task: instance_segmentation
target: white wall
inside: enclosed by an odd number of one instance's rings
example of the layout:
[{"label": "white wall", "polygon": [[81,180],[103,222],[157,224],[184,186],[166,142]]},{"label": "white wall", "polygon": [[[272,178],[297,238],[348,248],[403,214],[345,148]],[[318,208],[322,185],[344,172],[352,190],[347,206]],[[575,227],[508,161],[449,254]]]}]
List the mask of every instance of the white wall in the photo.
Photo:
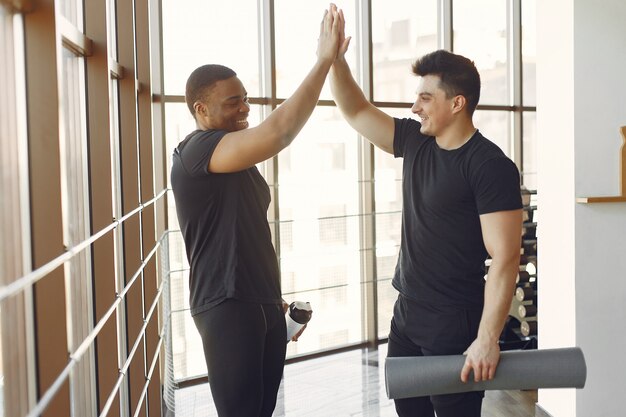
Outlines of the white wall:
[{"label": "white wall", "polygon": [[[538,207],[540,211],[538,222],[538,297],[539,317],[538,337],[541,349],[576,345],[575,318],[575,225],[574,140],[575,134],[574,99],[573,5],[572,0],[537,1],[537,135],[538,175]],[[575,392],[571,390],[550,390],[539,392],[539,404],[556,417],[575,417]]]},{"label": "white wall", "polygon": [[[626,203],[576,205],[576,325],[577,341],[587,355],[588,369],[587,388],[577,393],[576,406],[579,416],[610,417],[624,415],[624,406],[626,363],[623,359],[626,345]],[[626,126],[626,2],[619,0],[590,1],[576,0],[574,14],[575,74],[575,140],[576,192],[578,196],[619,195],[619,153],[622,143],[619,127]]]},{"label": "white wall", "polygon": [[539,272],[541,277],[539,295],[540,320],[539,333],[540,348],[579,345],[585,353],[588,370],[587,384],[583,390],[540,390],[539,405],[555,417],[614,417],[623,415],[624,378],[626,367],[619,359],[626,349],[626,203],[577,204],[574,197],[612,195],[619,194],[619,165],[618,153],[622,144],[619,127],[626,124],[626,5],[623,0],[554,0],[549,2],[537,1],[537,29],[538,49],[537,88],[539,177],[538,181],[540,218],[539,233]]}]

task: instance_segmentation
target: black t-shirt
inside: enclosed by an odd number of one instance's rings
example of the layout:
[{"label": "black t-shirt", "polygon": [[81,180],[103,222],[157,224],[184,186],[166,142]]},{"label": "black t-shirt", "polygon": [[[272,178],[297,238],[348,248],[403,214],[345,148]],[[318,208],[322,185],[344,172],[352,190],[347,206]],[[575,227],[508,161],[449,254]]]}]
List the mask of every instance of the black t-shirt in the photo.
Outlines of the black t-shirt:
[{"label": "black t-shirt", "polygon": [[271,240],[271,235],[267,219],[267,211],[270,201],[269,187],[256,167],[233,173],[218,174],[208,172],[208,163],[218,143],[227,132],[218,130],[196,130],[185,138],[174,151],[171,178],[178,218],[190,266],[190,303],[192,316],[207,310],[228,298],[261,303],[281,303],[281,295],[277,259]]},{"label": "black t-shirt", "polygon": [[483,241],[479,215],[492,212],[518,209],[522,207],[518,169],[512,161],[494,144],[477,131],[462,147],[454,150],[440,149],[434,138],[420,134],[421,124],[413,119],[395,119],[394,156],[403,158],[403,207],[401,247],[392,285],[407,298],[432,305],[446,305],[469,309],[482,309],[484,298],[484,264],[487,254]]}]

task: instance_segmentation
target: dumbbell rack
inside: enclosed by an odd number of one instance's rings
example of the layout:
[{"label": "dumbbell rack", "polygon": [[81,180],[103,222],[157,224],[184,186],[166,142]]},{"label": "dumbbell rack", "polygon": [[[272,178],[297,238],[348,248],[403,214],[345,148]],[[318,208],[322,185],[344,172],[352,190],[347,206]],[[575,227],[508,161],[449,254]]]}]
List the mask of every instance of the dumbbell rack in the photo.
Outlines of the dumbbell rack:
[{"label": "dumbbell rack", "polygon": [[524,349],[537,349],[537,329],[538,325],[537,316],[538,311],[537,300],[537,240],[536,229],[537,225],[535,213],[537,209],[536,205],[531,204],[531,197],[537,193],[522,186],[523,215],[524,213],[520,257],[520,265],[508,318],[499,340],[501,350]]}]

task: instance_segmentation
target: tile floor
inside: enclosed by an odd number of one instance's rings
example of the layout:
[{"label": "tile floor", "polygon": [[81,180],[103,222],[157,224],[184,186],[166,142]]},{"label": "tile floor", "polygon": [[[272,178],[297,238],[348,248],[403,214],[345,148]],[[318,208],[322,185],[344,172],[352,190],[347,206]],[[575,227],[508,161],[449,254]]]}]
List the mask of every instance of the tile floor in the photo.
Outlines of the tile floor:
[{"label": "tile floor", "polygon": [[[287,365],[279,393],[274,417],[386,417],[396,416],[392,400],[386,397],[384,382],[384,369],[383,365],[386,354],[386,343],[375,349],[365,349],[346,352]],[[501,417],[506,416],[535,417],[536,392],[502,391],[487,392],[483,408],[483,417]],[[207,384],[176,390],[176,417],[212,417],[217,416]]]}]

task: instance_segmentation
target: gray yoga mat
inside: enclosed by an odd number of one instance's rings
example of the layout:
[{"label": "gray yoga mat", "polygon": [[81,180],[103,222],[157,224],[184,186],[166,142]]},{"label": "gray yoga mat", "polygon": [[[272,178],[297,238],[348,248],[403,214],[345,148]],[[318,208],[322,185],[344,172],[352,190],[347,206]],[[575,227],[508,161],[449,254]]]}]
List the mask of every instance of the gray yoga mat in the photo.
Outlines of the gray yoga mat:
[{"label": "gray yoga mat", "polygon": [[465,360],[464,355],[417,357],[391,357],[386,359],[385,368],[385,375],[387,395],[391,399],[396,399],[473,391],[492,390],[552,388],[583,388],[586,380],[586,365],[583,353],[580,348],[551,349],[502,352],[494,379],[488,381],[474,382],[472,372],[468,382],[464,383],[459,379]]}]

